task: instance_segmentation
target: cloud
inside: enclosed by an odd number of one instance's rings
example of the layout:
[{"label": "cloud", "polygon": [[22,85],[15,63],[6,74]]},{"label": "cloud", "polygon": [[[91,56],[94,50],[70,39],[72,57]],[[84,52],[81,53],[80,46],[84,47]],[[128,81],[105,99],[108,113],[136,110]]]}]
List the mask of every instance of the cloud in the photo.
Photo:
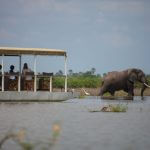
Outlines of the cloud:
[{"label": "cloud", "polygon": [[133,39],[131,39],[131,37],[125,34],[118,32],[107,33],[109,32],[105,33],[100,36],[100,40],[103,44],[108,45],[111,47],[116,49],[117,48],[122,48],[127,47],[131,45],[133,41]]},{"label": "cloud", "polygon": [[11,39],[16,38],[16,35],[12,33],[7,30],[3,29],[0,29],[0,39],[6,40],[4,39],[8,40],[6,39]]},{"label": "cloud", "polygon": [[146,3],[142,1],[138,1],[132,0],[130,1],[126,0],[128,1],[116,0],[110,0],[106,1],[100,2],[98,6],[99,10],[105,13],[107,12],[114,13],[128,13],[132,14],[130,13],[135,14],[140,13],[144,11],[145,11],[146,5]]},{"label": "cloud", "polygon": [[24,13],[26,14],[30,14],[49,12],[49,13],[54,12],[69,13],[74,14],[78,14],[80,11],[78,3],[74,3],[73,1],[67,1],[51,0],[17,0],[18,2],[19,3],[20,3],[23,8]]},{"label": "cloud", "polygon": [[[117,26],[124,26],[124,24],[129,25],[131,25],[132,21],[135,20],[138,22],[139,22],[140,17],[141,17],[145,18],[147,15],[147,18],[149,13],[150,13],[149,9],[149,5],[150,3],[144,1],[132,0],[108,0],[106,1],[101,1],[97,2],[97,8],[98,12],[96,20],[96,23],[106,26],[107,27],[108,25],[110,29],[111,27],[117,24],[119,25]],[[122,21],[122,24],[118,24],[121,23]]]}]

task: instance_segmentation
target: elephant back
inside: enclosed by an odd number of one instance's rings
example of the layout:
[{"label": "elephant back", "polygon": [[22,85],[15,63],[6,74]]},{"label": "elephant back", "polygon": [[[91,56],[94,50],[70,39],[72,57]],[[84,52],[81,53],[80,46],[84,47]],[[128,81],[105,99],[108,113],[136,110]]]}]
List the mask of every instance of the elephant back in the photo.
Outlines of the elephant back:
[{"label": "elephant back", "polygon": [[126,80],[127,80],[127,78],[128,72],[126,71],[119,71],[121,72],[115,71],[111,71],[113,72],[108,72],[107,74],[103,79],[104,83],[107,79],[107,82],[109,79],[112,83],[112,81],[116,82],[114,81],[119,82]]}]

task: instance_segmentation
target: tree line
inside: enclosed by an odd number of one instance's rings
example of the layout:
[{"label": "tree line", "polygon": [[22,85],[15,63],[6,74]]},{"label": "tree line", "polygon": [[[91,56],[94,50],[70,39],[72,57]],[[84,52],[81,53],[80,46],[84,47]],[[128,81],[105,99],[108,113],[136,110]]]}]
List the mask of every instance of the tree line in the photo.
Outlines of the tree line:
[{"label": "tree line", "polygon": [[[91,68],[90,70],[83,72],[73,72],[73,70],[71,69],[68,70],[68,76],[102,76],[100,74],[96,74],[96,69],[95,68]],[[56,72],[55,76],[63,76],[64,74],[62,70],[58,70],[60,71]]]}]

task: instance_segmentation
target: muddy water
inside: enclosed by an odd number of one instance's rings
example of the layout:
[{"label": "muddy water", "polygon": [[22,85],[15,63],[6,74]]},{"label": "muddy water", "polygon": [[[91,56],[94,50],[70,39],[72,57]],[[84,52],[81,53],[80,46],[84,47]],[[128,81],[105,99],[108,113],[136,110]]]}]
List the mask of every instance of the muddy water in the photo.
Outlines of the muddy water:
[{"label": "muddy water", "polygon": [[[53,123],[58,122],[61,127],[61,131],[60,136],[55,147],[52,148],[55,150],[121,150],[142,150],[140,149],[149,150],[150,148],[150,97],[145,97],[145,100],[143,102],[139,97],[135,97],[133,101],[129,101],[121,100],[117,101],[107,100],[101,100],[96,97],[93,97],[85,99],[74,99],[59,103],[0,103],[0,139],[7,133],[11,131],[16,131],[22,128],[25,128],[27,133],[27,137],[29,141],[40,141],[38,140],[47,141],[51,136],[51,130]],[[98,109],[102,106],[111,103],[117,103],[124,104],[128,106],[127,112],[123,113],[113,113],[99,112],[93,113],[89,112],[89,109]],[[3,149],[11,150],[15,150],[19,149],[13,141],[8,141],[3,145]]]}]

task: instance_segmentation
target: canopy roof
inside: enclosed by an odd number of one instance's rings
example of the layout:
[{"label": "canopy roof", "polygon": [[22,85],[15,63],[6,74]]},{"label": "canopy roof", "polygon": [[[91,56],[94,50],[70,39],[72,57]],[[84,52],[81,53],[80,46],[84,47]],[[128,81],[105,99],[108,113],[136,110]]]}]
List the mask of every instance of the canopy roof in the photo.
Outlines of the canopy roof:
[{"label": "canopy roof", "polygon": [[40,48],[26,48],[10,47],[0,47],[0,55],[4,54],[5,55],[23,55],[21,54],[30,55],[48,55],[61,56],[65,56],[67,55],[66,51],[58,49],[54,49]]}]

